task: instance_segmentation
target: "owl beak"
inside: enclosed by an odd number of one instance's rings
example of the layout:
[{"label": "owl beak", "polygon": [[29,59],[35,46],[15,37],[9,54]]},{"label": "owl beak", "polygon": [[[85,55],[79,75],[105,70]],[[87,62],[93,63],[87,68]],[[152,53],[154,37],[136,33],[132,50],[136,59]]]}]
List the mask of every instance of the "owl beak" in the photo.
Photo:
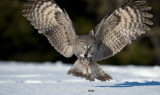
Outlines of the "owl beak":
[{"label": "owl beak", "polygon": [[85,52],[85,53],[84,57],[88,57],[88,52]]}]

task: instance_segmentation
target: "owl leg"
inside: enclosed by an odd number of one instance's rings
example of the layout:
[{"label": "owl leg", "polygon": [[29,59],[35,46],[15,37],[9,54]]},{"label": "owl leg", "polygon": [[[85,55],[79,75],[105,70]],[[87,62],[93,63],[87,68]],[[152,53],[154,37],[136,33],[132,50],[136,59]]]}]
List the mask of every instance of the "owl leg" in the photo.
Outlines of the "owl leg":
[{"label": "owl leg", "polygon": [[92,76],[90,66],[90,61],[86,59],[87,60],[83,59],[78,59],[70,69],[67,74],[72,74],[74,76],[85,78],[90,81],[94,81],[96,79]]},{"label": "owl leg", "polygon": [[71,68],[68,72],[67,74],[72,74],[74,76],[85,78],[90,81],[95,81],[95,78],[102,81],[110,80],[113,78],[108,74],[96,63],[91,63],[90,60],[86,59],[78,59]]},{"label": "owl leg", "polygon": [[112,80],[112,77],[107,73],[96,63],[92,63],[91,65],[90,63],[91,72],[93,77],[99,80],[104,81],[109,80],[107,81]]}]

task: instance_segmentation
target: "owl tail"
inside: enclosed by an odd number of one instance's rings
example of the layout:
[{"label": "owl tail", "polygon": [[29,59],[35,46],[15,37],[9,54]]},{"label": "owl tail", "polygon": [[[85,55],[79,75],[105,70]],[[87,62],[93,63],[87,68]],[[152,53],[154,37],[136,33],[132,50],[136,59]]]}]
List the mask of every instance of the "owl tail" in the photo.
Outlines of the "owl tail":
[{"label": "owl tail", "polygon": [[96,63],[89,63],[91,62],[86,59],[82,59],[80,60],[78,59],[71,68],[68,72],[67,74],[72,74],[74,76],[85,78],[90,81],[95,81],[95,78],[99,80],[104,81],[108,80],[108,81],[112,79],[112,77],[108,74]]}]

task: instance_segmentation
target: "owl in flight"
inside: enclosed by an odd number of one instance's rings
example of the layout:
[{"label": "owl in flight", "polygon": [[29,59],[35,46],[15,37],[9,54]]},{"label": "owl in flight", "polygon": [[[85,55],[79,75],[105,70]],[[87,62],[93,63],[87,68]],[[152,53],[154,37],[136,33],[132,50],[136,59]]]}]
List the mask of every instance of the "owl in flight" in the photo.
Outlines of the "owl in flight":
[{"label": "owl in flight", "polygon": [[131,44],[131,41],[136,39],[139,36],[143,34],[147,31],[150,31],[150,27],[146,25],[150,25],[154,24],[148,19],[153,17],[153,15],[147,12],[151,10],[151,7],[147,6],[145,0],[132,2],[134,0],[129,0],[124,3],[121,7],[106,15],[98,25],[96,26],[95,31],[95,34],[93,30],[92,29],[88,35],[81,35],[77,36],[73,24],[66,11],[61,9],[55,2],[54,0],[30,0],[25,4],[26,8],[23,11],[25,16],[31,23],[38,32],[46,36],[50,43],[59,53],[68,58],[72,56],[74,54],[76,55],[78,59],[70,69],[67,74],[71,74],[74,76],[85,78],[90,81],[94,81],[96,79],[103,81],[110,80],[113,78],[101,68],[96,62],[100,60],[108,58],[116,54],[122,50],[126,45]]}]

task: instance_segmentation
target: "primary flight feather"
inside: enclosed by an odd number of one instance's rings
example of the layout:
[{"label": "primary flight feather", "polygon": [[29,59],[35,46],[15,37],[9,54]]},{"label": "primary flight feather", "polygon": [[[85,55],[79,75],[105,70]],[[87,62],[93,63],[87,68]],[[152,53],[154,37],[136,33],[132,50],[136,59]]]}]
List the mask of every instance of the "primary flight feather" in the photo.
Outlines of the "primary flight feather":
[{"label": "primary flight feather", "polygon": [[61,54],[66,57],[70,57],[74,54],[76,55],[78,59],[77,60],[68,72],[68,74],[72,74],[74,76],[85,78],[88,80],[93,81],[96,79],[103,81],[110,80],[113,78],[101,68],[96,62],[100,60],[108,58],[116,54],[122,50],[125,46],[129,44],[139,36],[150,30],[150,27],[147,25],[152,25],[153,23],[148,19],[153,17],[153,15],[147,12],[151,10],[151,7],[150,7],[146,5],[146,1],[140,1],[132,2],[132,0],[128,0],[126,3],[116,10],[104,17],[100,23],[96,26],[95,31],[95,35],[92,29],[89,34],[85,35],[77,36],[73,25],[66,11],[64,11],[56,4],[54,0],[30,0],[25,4],[26,7],[23,11],[25,16],[38,31],[41,34],[45,35],[49,41],[52,46]]}]

